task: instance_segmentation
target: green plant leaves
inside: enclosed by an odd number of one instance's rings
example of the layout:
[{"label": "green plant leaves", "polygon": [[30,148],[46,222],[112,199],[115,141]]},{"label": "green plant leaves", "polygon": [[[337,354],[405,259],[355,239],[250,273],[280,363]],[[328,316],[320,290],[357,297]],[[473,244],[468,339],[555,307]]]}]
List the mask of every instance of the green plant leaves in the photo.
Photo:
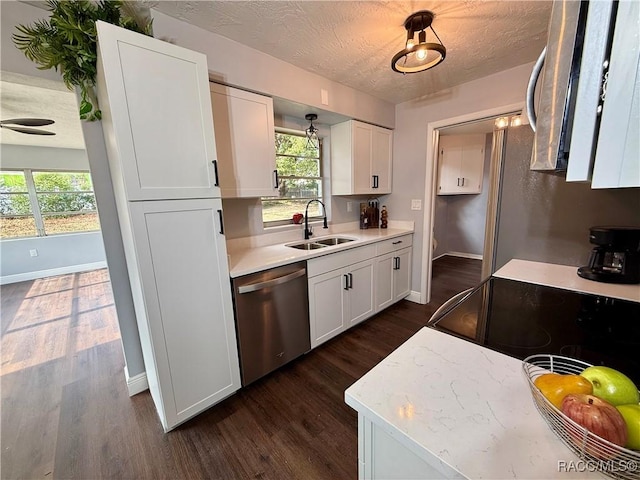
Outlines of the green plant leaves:
[{"label": "green plant leaves", "polygon": [[81,97],[79,112],[82,120],[92,121],[102,119],[94,89],[97,72],[97,35],[95,22],[100,20],[147,35],[152,36],[151,21],[142,18],[129,2],[115,1],[100,1],[96,3],[86,0],[47,0],[46,4],[51,13],[49,21],[44,20],[36,21],[30,26],[18,25],[12,39],[17,48],[21,50],[27,58],[37,64],[37,68],[42,70],[53,69],[60,72],[65,85],[71,90],[79,86]]}]

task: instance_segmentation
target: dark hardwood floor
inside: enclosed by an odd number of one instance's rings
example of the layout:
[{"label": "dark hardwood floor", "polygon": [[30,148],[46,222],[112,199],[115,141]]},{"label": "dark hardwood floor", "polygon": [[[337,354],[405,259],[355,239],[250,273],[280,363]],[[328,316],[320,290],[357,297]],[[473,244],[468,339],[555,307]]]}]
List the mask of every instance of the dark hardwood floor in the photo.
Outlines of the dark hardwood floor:
[{"label": "dark hardwood floor", "polygon": [[432,300],[428,306],[402,301],[246,388],[171,432],[164,435],[148,391],[128,398],[123,371],[124,366],[110,286],[106,269],[2,286],[1,449],[0,475],[4,479],[76,478],[157,479],[201,478],[214,479],[357,479],[357,414],[344,403],[344,390],[423,326],[437,307],[452,295],[479,282],[481,261],[444,256],[433,263]]}]

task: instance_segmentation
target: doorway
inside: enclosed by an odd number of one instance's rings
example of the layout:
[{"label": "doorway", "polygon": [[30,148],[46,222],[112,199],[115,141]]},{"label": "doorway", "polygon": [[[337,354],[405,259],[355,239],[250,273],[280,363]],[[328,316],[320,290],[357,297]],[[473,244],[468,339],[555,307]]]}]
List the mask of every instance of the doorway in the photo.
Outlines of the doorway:
[{"label": "doorway", "polygon": [[[490,156],[486,165],[488,169],[482,188],[486,200],[482,206],[475,205],[476,209],[485,209],[484,221],[479,234],[482,238],[482,254],[476,253],[476,258],[482,259],[481,279],[493,274],[497,210],[500,191],[500,174],[504,145],[504,130],[495,130],[493,126],[495,118],[521,114],[525,104],[521,102],[429,123],[427,129],[427,163],[425,183],[424,214],[424,228],[425,238],[422,255],[423,261],[421,276],[421,303],[428,303],[431,297],[432,263],[435,251],[434,230],[439,207],[438,192],[438,163],[440,155],[440,135],[468,133],[472,132],[480,134],[492,132]],[[475,244],[479,241],[476,237]]]}]

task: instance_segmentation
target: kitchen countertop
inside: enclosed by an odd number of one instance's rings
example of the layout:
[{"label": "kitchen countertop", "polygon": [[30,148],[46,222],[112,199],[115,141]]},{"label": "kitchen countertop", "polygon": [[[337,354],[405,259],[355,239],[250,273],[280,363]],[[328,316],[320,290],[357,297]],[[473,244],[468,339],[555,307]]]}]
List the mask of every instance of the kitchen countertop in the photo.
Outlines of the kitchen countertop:
[{"label": "kitchen countertop", "polygon": [[599,295],[631,301],[640,302],[640,284],[629,285],[598,282],[582,278],[577,275],[577,267],[513,259],[497,271],[493,276],[501,278],[523,281],[530,283],[586,293]]},{"label": "kitchen countertop", "polygon": [[256,246],[231,242],[227,243],[230,276],[234,278],[264,270],[333,253],[400,236],[413,233],[413,228],[400,226],[384,229],[359,229],[335,230],[330,233],[325,233],[317,226],[315,232],[322,232],[308,241],[315,241],[328,237],[340,236],[354,239],[355,241],[308,251],[287,247],[286,244],[306,242],[301,238],[289,240],[270,245]]},{"label": "kitchen countertop", "polygon": [[508,478],[537,479],[603,478],[601,474],[589,472],[559,472],[558,461],[578,462],[578,458],[557,438],[536,409],[519,360],[435,330],[424,327],[344,392],[346,403],[380,427],[429,464],[439,463],[443,477],[455,477],[460,474],[471,479],[504,479]]}]

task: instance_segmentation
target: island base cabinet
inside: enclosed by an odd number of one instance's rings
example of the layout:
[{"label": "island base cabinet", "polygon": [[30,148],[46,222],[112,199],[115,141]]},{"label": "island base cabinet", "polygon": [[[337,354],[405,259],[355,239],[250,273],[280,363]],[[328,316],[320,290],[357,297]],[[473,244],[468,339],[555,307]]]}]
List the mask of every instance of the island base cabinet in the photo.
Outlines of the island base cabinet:
[{"label": "island base cabinet", "polygon": [[[407,446],[363,415],[358,413],[358,480],[439,480],[443,478],[465,478],[453,471],[441,471],[417,455]],[[402,435],[399,431],[397,435]],[[435,458],[435,462],[439,463]]]},{"label": "island base cabinet", "polygon": [[225,245],[220,223],[221,199],[200,199],[144,202],[129,202],[133,241],[130,245],[128,265],[148,379],[152,396],[160,414],[163,427],[167,431],[230,395],[240,388],[239,368]]}]

